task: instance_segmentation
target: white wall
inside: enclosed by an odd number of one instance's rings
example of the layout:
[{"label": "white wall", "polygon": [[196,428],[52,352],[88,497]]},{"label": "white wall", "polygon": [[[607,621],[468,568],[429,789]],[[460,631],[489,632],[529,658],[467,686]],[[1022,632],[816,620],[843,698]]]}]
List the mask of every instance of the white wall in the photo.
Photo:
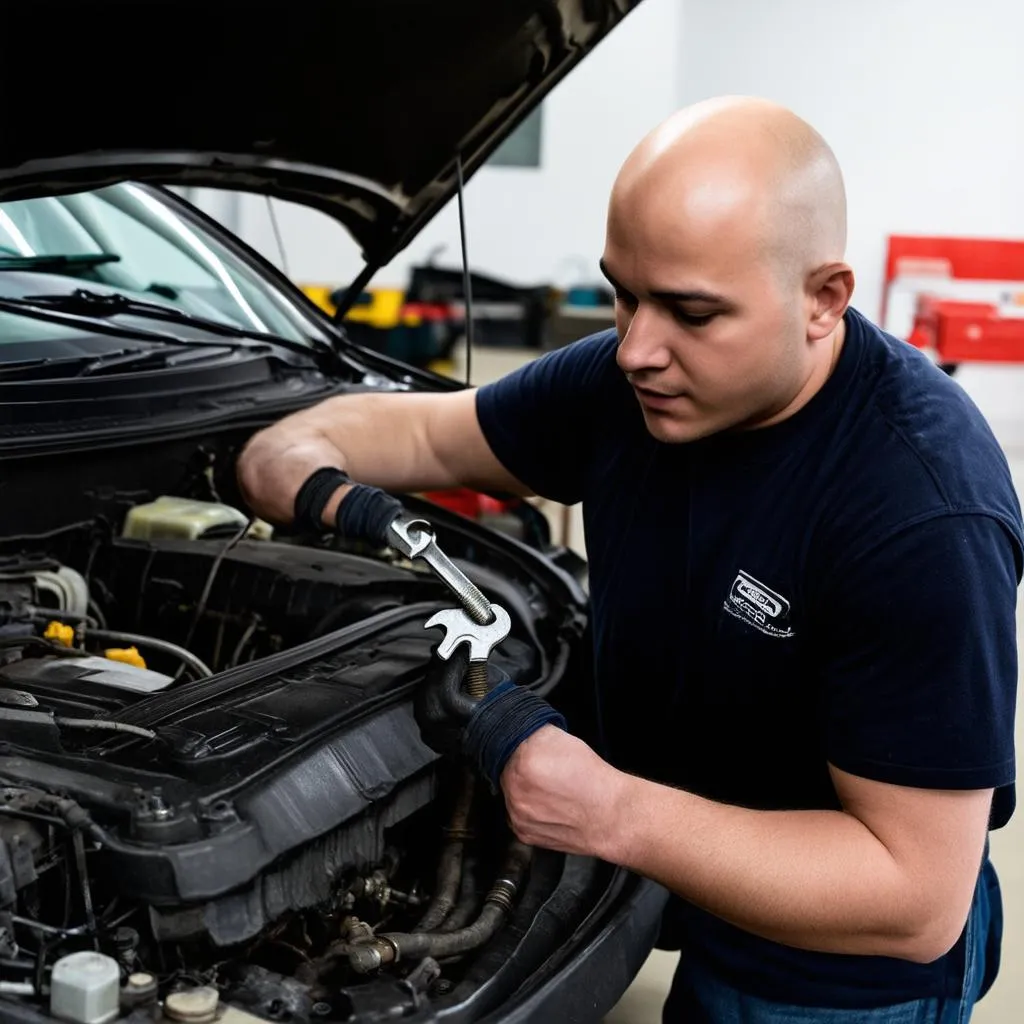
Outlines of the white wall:
[{"label": "white wall", "polygon": [[[879,315],[886,235],[894,233],[1024,237],[1024,4],[1019,0],[863,0],[843,6],[815,0],[646,0],[545,101],[541,169],[484,167],[470,182],[466,194],[472,267],[522,283],[551,282],[562,285],[596,277],[608,190],[622,160],[646,131],[677,107],[714,95],[748,92],[786,103],[816,126],[832,144],[845,171],[850,203],[849,257],[858,276],[855,304],[872,318]],[[291,277],[300,282],[344,283],[352,279],[361,265],[356,247],[341,228],[321,214],[275,202]],[[958,378],[993,420],[1014,420],[1024,443],[1024,371],[970,365]],[[459,264],[458,227],[454,202],[376,279],[375,284],[402,286],[410,267],[441,246],[443,264]],[[231,220],[237,231],[277,263],[281,263],[265,199],[244,196]]]},{"label": "white wall", "polygon": [[[472,178],[465,191],[470,259],[474,270],[502,276],[519,283],[572,283],[580,278],[595,279],[602,246],[608,192],[621,163],[640,136],[676,108],[681,0],[646,0],[544,100],[541,169],[484,167]],[[361,268],[358,251],[341,228],[324,215],[275,201],[291,278],[304,282],[345,283]],[[437,247],[445,247],[438,262],[458,266],[460,261],[457,213],[454,201],[375,280],[375,285],[404,285],[410,264],[421,262]],[[280,264],[266,200],[243,196],[239,233],[264,254]]]},{"label": "white wall", "polygon": [[[862,0],[843,7],[814,0],[686,0],[680,40],[680,105],[721,94],[755,94],[786,104],[813,124],[834,147],[847,179],[850,224],[848,256],[859,279],[854,304],[872,318],[879,316],[886,236],[896,233],[1024,238],[1024,4],[1016,0]],[[957,377],[989,417],[1024,438],[1024,372],[1003,367],[969,366]]]}]

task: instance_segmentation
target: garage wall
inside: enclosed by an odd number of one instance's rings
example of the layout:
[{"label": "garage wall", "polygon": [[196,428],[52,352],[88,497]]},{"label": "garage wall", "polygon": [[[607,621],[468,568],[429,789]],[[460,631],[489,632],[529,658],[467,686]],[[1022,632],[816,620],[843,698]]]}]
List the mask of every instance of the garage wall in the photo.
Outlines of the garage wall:
[{"label": "garage wall", "polygon": [[[849,257],[859,279],[854,303],[871,317],[879,315],[885,241],[889,233],[969,235],[1024,238],[1024,3],[1006,0],[864,0],[843,8],[813,0],[776,0],[765,4],[746,0],[685,0],[680,36],[680,105],[723,93],[757,94],[789,105],[818,128],[835,149],[846,176],[850,207]],[[1024,375],[1021,371],[970,367],[959,378],[991,418],[1013,420],[1020,433],[1019,409],[1024,405]]]},{"label": "garage wall", "polygon": [[[770,97],[792,107],[818,127],[834,146],[845,171],[850,201],[849,257],[859,277],[855,304],[872,317],[879,313],[885,238],[890,233],[953,234],[1024,238],[1024,4],[1013,0],[864,0],[843,8],[813,0],[647,0],[545,101],[541,168],[484,167],[468,185],[467,201],[471,262],[476,269],[524,283],[551,281],[562,286],[596,276],[608,189],[625,155],[646,131],[677,107],[715,94],[748,93]],[[360,266],[359,254],[343,230],[323,215],[275,201],[289,275],[298,281],[340,283],[354,278]],[[1024,432],[1024,371],[968,366],[958,378],[994,420],[1013,421],[1005,436]],[[441,263],[458,265],[458,228],[454,202],[376,280],[375,284],[402,286],[410,266],[436,252]],[[274,261],[282,263],[265,199],[243,195],[235,206],[213,210]]]},{"label": "garage wall", "polygon": [[[594,279],[602,245],[607,194],[618,168],[640,136],[674,110],[677,98],[681,0],[645,0],[544,102],[541,168],[483,167],[467,185],[466,201],[471,261],[475,270],[507,277],[519,283],[546,282],[569,284],[584,276]],[[352,279],[361,267],[358,251],[341,228],[324,216],[289,204],[274,202],[291,278],[301,281],[338,282]],[[459,265],[459,235],[454,201],[373,283],[400,286],[406,282],[409,266],[440,250],[438,262]],[[235,229],[264,254],[280,263],[266,199],[244,196]]]}]

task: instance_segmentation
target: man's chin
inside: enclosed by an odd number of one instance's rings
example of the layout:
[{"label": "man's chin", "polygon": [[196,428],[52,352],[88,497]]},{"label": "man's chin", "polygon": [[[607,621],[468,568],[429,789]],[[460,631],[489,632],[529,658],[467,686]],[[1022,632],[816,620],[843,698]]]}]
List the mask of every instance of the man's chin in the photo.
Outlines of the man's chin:
[{"label": "man's chin", "polygon": [[699,440],[719,431],[722,427],[700,417],[684,417],[668,415],[644,408],[643,415],[648,432],[658,441],[669,444],[682,444]]}]

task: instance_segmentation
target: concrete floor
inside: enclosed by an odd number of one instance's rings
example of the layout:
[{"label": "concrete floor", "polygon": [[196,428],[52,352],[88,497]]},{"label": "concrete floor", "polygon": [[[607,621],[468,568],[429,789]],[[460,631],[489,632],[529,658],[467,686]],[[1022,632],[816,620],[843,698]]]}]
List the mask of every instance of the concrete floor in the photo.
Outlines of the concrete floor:
[{"label": "concrete floor", "polygon": [[[973,1024],[1006,1024],[1024,1017],[1024,972],[1019,968],[1024,959],[1024,798],[1019,799],[1022,807],[1007,826],[991,835],[992,857],[1000,877],[1003,893],[1005,925],[1001,972],[992,990],[977,1007],[971,1019]],[[956,378],[987,416],[1007,455],[1019,495],[1024,493],[1024,369],[993,367],[963,367]],[[605,1019],[604,1024],[660,1024],[662,1007],[678,955],[654,951],[617,1007]],[[473,357],[473,383],[482,384],[514,369],[531,357],[527,352],[477,348]],[[571,510],[569,544],[583,554],[582,523],[578,507]],[[1020,698],[1016,726],[1018,760],[1024,764],[1024,697]],[[1018,601],[1018,639],[1024,680],[1024,601]],[[560,507],[545,506],[557,538],[563,519]],[[464,376],[464,362],[458,357],[451,371],[457,376]]]}]

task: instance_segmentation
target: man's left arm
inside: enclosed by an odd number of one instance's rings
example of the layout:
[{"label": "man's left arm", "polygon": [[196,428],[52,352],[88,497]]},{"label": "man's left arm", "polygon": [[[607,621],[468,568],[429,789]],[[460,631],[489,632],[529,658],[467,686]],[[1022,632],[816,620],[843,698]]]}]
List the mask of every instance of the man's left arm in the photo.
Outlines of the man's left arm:
[{"label": "man's left arm", "polygon": [[993,788],[1012,781],[1016,658],[1014,613],[1020,548],[1000,524],[984,516],[947,516],[916,527],[878,546],[840,577],[844,585],[829,609],[839,630],[831,636],[824,678],[826,747],[841,810],[762,811],[722,804],[618,772],[576,738],[550,727],[538,731],[513,756],[501,777],[510,819],[519,838],[535,845],[594,855],[636,871],[741,928],[789,945],[828,952],[891,956],[924,963],[938,958],[955,943],[966,921],[988,831]]}]

